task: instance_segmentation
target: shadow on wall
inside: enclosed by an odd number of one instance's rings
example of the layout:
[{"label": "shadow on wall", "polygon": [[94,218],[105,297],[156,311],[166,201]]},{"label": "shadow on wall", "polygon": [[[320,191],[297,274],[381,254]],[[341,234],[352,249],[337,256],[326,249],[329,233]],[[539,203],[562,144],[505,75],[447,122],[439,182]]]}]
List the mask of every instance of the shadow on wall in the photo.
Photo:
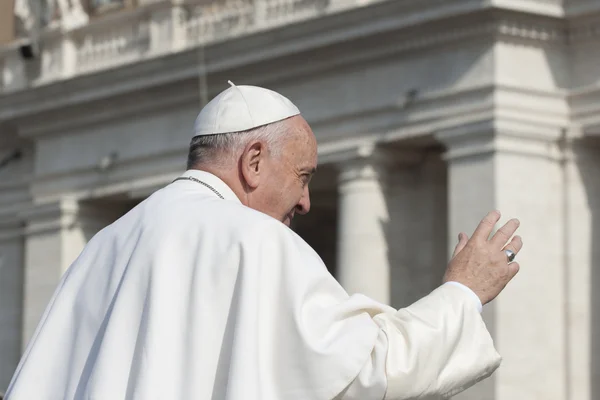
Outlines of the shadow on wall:
[{"label": "shadow on wall", "polygon": [[[387,193],[386,198],[390,221],[380,221],[387,240],[388,258],[390,269],[390,289],[391,305],[397,309],[408,306],[428,294],[441,284],[448,260],[447,249],[447,167],[441,157],[442,153],[437,150],[424,152],[423,161],[417,165],[400,167],[392,172],[387,180]],[[428,396],[423,400],[440,400],[439,396]]]},{"label": "shadow on wall", "polygon": [[[590,224],[591,236],[589,240],[590,247],[589,262],[591,279],[590,286],[590,301],[589,308],[591,313],[590,320],[590,399],[600,399],[600,145],[599,140],[595,143],[588,143],[582,146],[586,152],[581,161],[577,166],[581,181],[584,186],[591,219]],[[578,268],[575,264],[570,268]]]},{"label": "shadow on wall", "polygon": [[389,222],[381,221],[382,227],[387,239],[388,259],[390,264],[391,304],[394,308],[406,307],[429,293],[441,284],[448,260],[447,253],[447,186],[446,166],[441,157],[441,151],[436,150],[423,152],[423,160],[420,164],[411,166],[400,166],[389,175],[386,200],[389,213]]}]

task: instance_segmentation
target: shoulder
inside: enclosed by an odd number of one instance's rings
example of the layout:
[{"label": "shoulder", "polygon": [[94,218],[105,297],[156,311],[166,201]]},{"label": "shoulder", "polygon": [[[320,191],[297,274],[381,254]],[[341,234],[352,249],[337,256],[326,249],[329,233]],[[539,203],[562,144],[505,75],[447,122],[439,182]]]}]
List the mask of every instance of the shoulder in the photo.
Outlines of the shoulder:
[{"label": "shoulder", "polygon": [[164,192],[153,202],[149,203],[145,214],[152,219],[163,217],[163,221],[169,224],[174,224],[194,230],[198,229],[203,230],[208,229],[216,233],[228,232],[228,236],[240,239],[250,238],[259,239],[264,236],[270,236],[274,235],[296,241],[300,238],[288,227],[281,222],[263,213],[246,206],[237,201],[231,200],[224,200],[217,197],[200,192],[194,191],[184,192],[180,191],[175,193]]},{"label": "shoulder", "polygon": [[151,231],[170,236],[174,235],[189,244],[211,243],[220,246],[233,246],[237,244],[251,245],[257,248],[269,248],[276,244],[280,248],[296,249],[309,254],[315,253],[311,247],[298,235],[291,229],[281,222],[261,212],[255,210],[233,200],[225,200],[197,191],[163,191],[154,194],[133,210],[127,218],[138,222],[143,226]]}]

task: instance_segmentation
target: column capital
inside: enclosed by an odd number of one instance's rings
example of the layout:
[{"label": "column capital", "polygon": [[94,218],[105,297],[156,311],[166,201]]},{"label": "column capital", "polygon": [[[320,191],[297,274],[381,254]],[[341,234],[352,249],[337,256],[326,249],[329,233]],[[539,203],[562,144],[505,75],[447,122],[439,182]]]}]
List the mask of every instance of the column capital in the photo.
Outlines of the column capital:
[{"label": "column capital", "polygon": [[18,218],[26,223],[25,235],[34,235],[40,233],[72,228],[76,226],[81,228],[92,227],[98,224],[94,221],[114,220],[117,216],[114,211],[102,209],[85,203],[71,197],[64,197],[56,201],[40,204],[34,204],[18,213]]},{"label": "column capital", "polygon": [[319,157],[321,163],[333,165],[339,172],[339,178],[343,181],[348,179],[366,177],[373,177],[381,175],[385,171],[391,169],[396,166],[405,165],[417,165],[423,161],[424,156],[419,150],[392,148],[390,143],[380,143],[363,139],[359,140],[349,140],[344,142],[328,143],[319,146]]},{"label": "column capital", "polygon": [[509,118],[496,118],[434,132],[435,139],[446,146],[445,160],[450,161],[477,156],[495,153],[501,153],[558,160],[562,159],[561,142],[568,133],[565,127],[550,125],[544,126],[537,123]]}]

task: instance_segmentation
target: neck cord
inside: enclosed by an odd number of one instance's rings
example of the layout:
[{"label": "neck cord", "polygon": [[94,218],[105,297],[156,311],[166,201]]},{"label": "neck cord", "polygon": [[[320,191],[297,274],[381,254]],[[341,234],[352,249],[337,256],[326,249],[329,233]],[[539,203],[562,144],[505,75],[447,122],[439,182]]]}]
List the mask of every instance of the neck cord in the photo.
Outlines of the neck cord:
[{"label": "neck cord", "polygon": [[202,185],[206,187],[216,194],[219,198],[224,199],[224,197],[214,188],[210,185],[200,180],[193,177],[188,176],[186,177],[181,177],[174,180],[173,182],[181,180],[188,180],[193,181]]}]

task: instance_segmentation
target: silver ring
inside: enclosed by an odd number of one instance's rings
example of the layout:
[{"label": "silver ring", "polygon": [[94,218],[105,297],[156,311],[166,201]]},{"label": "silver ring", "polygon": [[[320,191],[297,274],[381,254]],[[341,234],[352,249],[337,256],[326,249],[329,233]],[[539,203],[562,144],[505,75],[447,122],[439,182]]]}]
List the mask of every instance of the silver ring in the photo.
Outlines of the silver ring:
[{"label": "silver ring", "polygon": [[508,259],[509,264],[510,263],[513,262],[516,256],[516,253],[511,250],[507,249],[504,250],[504,251]]}]

